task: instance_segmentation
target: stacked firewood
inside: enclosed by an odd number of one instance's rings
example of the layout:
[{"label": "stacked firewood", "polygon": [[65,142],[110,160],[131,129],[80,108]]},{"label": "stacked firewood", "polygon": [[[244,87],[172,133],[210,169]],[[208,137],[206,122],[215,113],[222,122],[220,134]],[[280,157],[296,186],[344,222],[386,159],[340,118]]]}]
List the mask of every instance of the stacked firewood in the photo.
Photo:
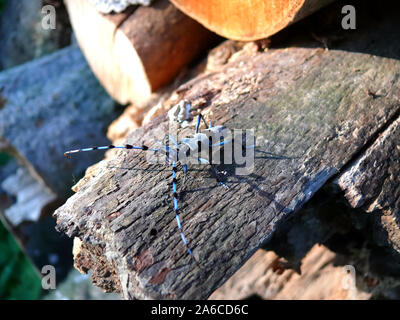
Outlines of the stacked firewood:
[{"label": "stacked firewood", "polygon": [[[400,66],[393,53],[398,49],[397,41],[382,41],[385,30],[400,30],[394,10],[381,11],[389,17],[372,25],[364,23],[354,32],[345,33],[341,24],[343,3],[330,0],[271,1],[189,0],[64,0],[77,44],[0,74],[0,147],[13,155],[24,169],[12,176],[23,181],[25,171],[42,189],[40,207],[58,198],[67,199],[73,178],[80,175],[88,165],[104,158],[100,152],[86,152],[69,160],[62,157],[64,151],[92,145],[148,144],[166,132],[171,109],[183,101],[189,101],[192,109],[214,123],[239,128],[255,128],[257,141],[255,172],[247,178],[228,174],[229,190],[215,190],[212,180],[196,171],[194,179],[187,178],[184,189],[200,191],[184,192],[182,218],[186,237],[201,268],[192,263],[172,221],[169,170],[137,170],[146,163],[144,154],[109,151],[105,159],[87,170],[86,176],[72,189],[77,193],[55,212],[58,230],[75,239],[74,254],[76,268],[82,272],[91,270],[93,282],[109,292],[119,292],[123,298],[195,298],[242,299],[255,296],[265,299],[360,299],[393,295],[400,283],[396,277],[399,267],[389,275],[382,270],[399,259],[400,233],[398,223],[398,147],[395,139],[399,137],[398,73]],[[342,286],[348,270],[356,270],[349,286]],[[370,12],[360,10],[358,17],[368,21]],[[7,212],[9,221],[19,207]],[[136,174],[126,174],[125,169],[134,167]],[[10,189],[13,180],[9,178],[3,187]],[[342,239],[348,239],[351,244],[340,247]],[[372,40],[374,51],[367,46]],[[365,217],[364,212],[376,214]],[[372,227],[374,234],[366,233]]]}]

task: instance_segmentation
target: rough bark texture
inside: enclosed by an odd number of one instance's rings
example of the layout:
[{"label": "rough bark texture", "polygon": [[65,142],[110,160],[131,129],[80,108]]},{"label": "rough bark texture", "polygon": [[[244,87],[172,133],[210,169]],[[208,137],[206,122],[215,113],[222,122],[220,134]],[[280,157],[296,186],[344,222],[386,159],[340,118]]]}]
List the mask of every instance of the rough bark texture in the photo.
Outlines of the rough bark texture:
[{"label": "rough bark texture", "polygon": [[69,187],[73,182],[74,177],[79,176],[88,165],[101,158],[101,154],[88,154],[71,162],[63,156],[64,151],[81,146],[82,139],[93,145],[108,144],[105,134],[107,126],[116,116],[114,109],[114,102],[106,93],[92,73],[78,47],[72,46],[42,58],[0,73],[0,148],[16,156],[20,163],[28,168],[32,176],[59,196],[65,196],[70,193]]},{"label": "rough bark texture", "polygon": [[400,228],[399,224],[400,210],[400,121],[398,113],[394,122],[385,130],[381,133],[374,143],[339,176],[337,182],[343,191],[351,206],[355,208],[361,208],[374,217],[376,229],[374,228],[377,238],[384,244],[388,244],[400,254]]},{"label": "rough bark texture", "polygon": [[205,29],[199,24],[182,13],[166,0],[155,1],[150,7],[128,7],[124,12],[113,15],[106,15],[99,13],[89,1],[73,0],[67,0],[66,3],[72,24],[78,41],[93,71],[109,94],[120,103],[125,104],[130,102],[138,105],[145,103],[154,91],[169,83],[181,70],[185,66],[191,62],[214,43],[216,35]]},{"label": "rough bark texture", "polygon": [[[294,214],[331,178],[339,176],[369,149],[375,150],[374,143],[380,133],[397,134],[396,128],[400,110],[400,64],[398,60],[400,48],[395,35],[400,30],[397,15],[379,20],[369,28],[348,35],[333,49],[314,48],[315,43],[302,43],[302,48],[273,49],[250,56],[242,55],[215,72],[197,77],[179,88],[176,93],[180,97],[188,100],[215,124],[222,124],[232,129],[255,129],[257,140],[254,172],[246,176],[237,176],[234,165],[222,165],[219,169],[227,172],[224,182],[230,186],[228,190],[218,187],[208,168],[197,166],[191,167],[183,189],[178,185],[181,221],[188,243],[201,267],[197,267],[190,258],[180,238],[172,210],[171,169],[158,164],[149,164],[145,154],[135,151],[120,151],[113,158],[101,162],[87,171],[86,177],[75,188],[76,194],[55,212],[59,230],[79,239],[91,247],[85,255],[95,252],[91,257],[96,265],[101,265],[105,256],[110,266],[109,274],[118,275],[113,287],[120,290],[124,298],[198,299],[207,297],[230,277],[255,251],[272,237],[275,231],[284,230],[289,217],[298,217]],[[128,136],[127,143],[152,145],[155,138],[159,140],[168,132],[167,116],[160,116]],[[300,224],[303,228],[294,227],[287,236],[296,252],[307,253],[313,224]],[[393,156],[382,151],[380,161],[395,169],[396,162],[389,158]],[[316,229],[316,238],[329,235],[330,225]],[[385,166],[380,176],[390,182],[390,170]],[[183,138],[192,128],[185,128],[180,133]]]}]

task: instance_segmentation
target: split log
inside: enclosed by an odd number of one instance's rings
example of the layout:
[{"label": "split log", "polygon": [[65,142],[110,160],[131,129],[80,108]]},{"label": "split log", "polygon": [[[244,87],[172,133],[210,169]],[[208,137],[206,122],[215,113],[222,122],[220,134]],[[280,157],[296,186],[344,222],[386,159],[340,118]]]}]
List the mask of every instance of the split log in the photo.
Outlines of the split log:
[{"label": "split log", "polygon": [[[400,254],[400,227],[399,223],[400,213],[400,135],[400,112],[394,115],[393,122],[389,122],[390,125],[382,132],[373,144],[340,175],[336,181],[340,187],[344,191],[349,204],[354,208],[361,208],[373,216],[374,231],[375,236],[382,245],[388,245]],[[380,94],[376,94],[377,99]]]},{"label": "split log", "polygon": [[206,0],[172,0],[170,1],[186,14],[202,24],[207,28],[224,37],[236,40],[256,40],[265,38],[270,36],[281,30],[287,26],[311,14],[330,3],[334,0],[307,0],[293,1],[271,0],[254,0],[250,1],[246,0]]},{"label": "split log", "polygon": [[101,158],[101,154],[88,154],[72,162],[64,157],[64,151],[79,147],[84,143],[96,145],[109,143],[104,134],[109,123],[117,116],[114,110],[114,102],[107,94],[94,76],[77,46],[73,46],[61,50],[55,53],[0,73],[0,150],[4,150],[16,157],[20,164],[26,167],[35,179],[61,197],[66,197],[70,192],[69,188],[73,183],[74,178],[79,177],[88,165]]},{"label": "split log", "polygon": [[111,15],[100,14],[89,1],[73,0],[66,0],[66,4],[77,39],[93,71],[109,94],[116,100],[123,104],[130,102],[139,105],[145,102],[149,98],[151,93],[169,83],[181,70],[186,65],[215,43],[216,35],[205,29],[199,24],[182,13],[166,0],[155,1],[151,7],[144,7],[130,6],[122,13]]},{"label": "split log", "polygon": [[[56,211],[58,229],[72,237],[77,237],[86,244],[94,264],[103,265],[105,256],[110,269],[108,274],[119,281],[113,287],[120,288],[124,298],[198,299],[207,297],[222,284],[262,245],[269,240],[274,232],[286,219],[302,207],[327,180],[337,175],[344,166],[352,160],[399,111],[400,63],[393,59],[343,50],[349,48],[365,47],[365,41],[375,41],[376,48],[389,49],[381,34],[369,32],[367,38],[360,36],[358,44],[352,38],[340,46],[340,50],[326,50],[319,48],[301,48],[277,49],[249,57],[243,56],[225,66],[218,72],[195,78],[177,90],[182,97],[203,108],[204,115],[216,124],[222,124],[232,129],[255,129],[258,147],[256,151],[254,172],[247,176],[237,175],[235,165],[223,165],[221,169],[227,172],[226,183],[231,187],[227,190],[217,186],[208,169],[195,167],[190,171],[180,199],[183,228],[190,247],[202,268],[197,267],[190,258],[179,236],[171,207],[171,171],[154,164],[149,164],[144,153],[120,152],[111,160],[103,161],[87,172],[86,178],[74,189],[78,192]],[[130,135],[126,141],[131,144],[151,144],[155,137],[159,139],[168,131],[167,116],[161,116]],[[385,94],[376,98],[366,93],[367,88],[385,87]],[[396,52],[399,44],[390,41],[390,52]],[[190,132],[183,129],[182,136]]]}]

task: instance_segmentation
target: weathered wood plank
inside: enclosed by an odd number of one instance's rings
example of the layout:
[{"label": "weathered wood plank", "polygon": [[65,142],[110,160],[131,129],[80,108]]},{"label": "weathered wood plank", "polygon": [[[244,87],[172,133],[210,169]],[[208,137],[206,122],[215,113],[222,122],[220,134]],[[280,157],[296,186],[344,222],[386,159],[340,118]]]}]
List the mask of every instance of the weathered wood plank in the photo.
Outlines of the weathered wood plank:
[{"label": "weathered wood plank", "polygon": [[116,116],[114,109],[115,103],[107,94],[92,73],[80,50],[77,46],[71,46],[55,53],[0,73],[0,150],[4,149],[15,156],[43,186],[50,188],[53,192],[62,197],[70,194],[69,186],[73,184],[74,177],[79,177],[87,166],[94,161],[101,159],[102,154],[88,154],[71,162],[62,155],[67,149],[77,147],[83,139],[90,144],[96,145],[109,143],[105,136],[106,129],[109,124]]},{"label": "weathered wood plank", "polygon": [[[226,165],[228,190],[218,188],[207,169],[192,170],[186,182],[181,205],[181,218],[189,244],[201,265],[201,270],[191,261],[179,237],[171,207],[170,170],[158,171],[159,166],[147,164],[145,154],[120,152],[116,158],[99,163],[90,173],[86,181],[80,184],[78,192],[57,212],[58,229],[72,236],[78,236],[84,242],[101,247],[118,274],[122,293],[125,298],[206,298],[243,264],[257,248],[270,238],[274,230],[286,217],[299,209],[327,180],[338,172],[399,110],[399,83],[400,63],[392,59],[336,50],[327,51],[319,48],[292,48],[266,51],[250,58],[244,57],[228,65],[219,72],[196,78],[179,89],[181,96],[199,105],[202,101],[205,115],[216,123],[239,129],[255,128],[259,149],[256,155],[254,172],[248,176],[235,175],[233,166]],[[160,138],[168,131],[166,117],[161,117],[128,136],[130,144],[151,143],[154,137]],[[366,93],[366,88],[385,87],[385,94],[375,99]]]}]

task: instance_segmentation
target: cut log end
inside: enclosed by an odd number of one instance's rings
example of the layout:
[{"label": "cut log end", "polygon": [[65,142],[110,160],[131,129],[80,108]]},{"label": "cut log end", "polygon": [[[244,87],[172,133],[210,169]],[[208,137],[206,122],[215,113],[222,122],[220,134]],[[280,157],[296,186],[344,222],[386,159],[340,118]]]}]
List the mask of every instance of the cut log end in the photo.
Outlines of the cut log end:
[{"label": "cut log end", "polygon": [[187,0],[171,0],[179,9],[211,30],[220,35],[229,39],[245,41],[262,39],[268,37],[294,22],[314,12],[334,0],[326,0],[322,1],[312,0],[280,1],[282,0],[257,0],[253,1],[241,0],[232,1],[230,0],[213,0],[209,1]]}]

